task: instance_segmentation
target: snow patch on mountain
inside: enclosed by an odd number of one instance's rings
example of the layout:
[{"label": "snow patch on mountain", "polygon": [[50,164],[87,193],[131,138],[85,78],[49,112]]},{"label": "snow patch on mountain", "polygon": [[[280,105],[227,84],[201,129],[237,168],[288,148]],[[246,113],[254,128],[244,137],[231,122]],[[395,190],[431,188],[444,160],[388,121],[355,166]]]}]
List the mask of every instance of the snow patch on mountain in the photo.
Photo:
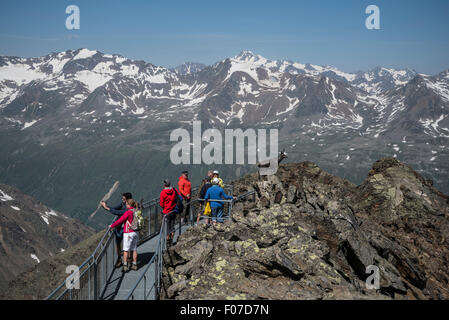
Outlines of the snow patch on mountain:
[{"label": "snow patch on mountain", "polygon": [[440,137],[449,137],[449,129],[447,128],[440,127],[439,124],[442,121],[446,118],[446,115],[441,114],[438,119],[419,119],[420,124],[425,128],[427,134],[428,134],[435,138]]},{"label": "snow patch on mountain", "polygon": [[97,88],[104,85],[106,83],[112,79],[112,76],[105,74],[98,73],[87,70],[82,70],[84,71],[80,71],[75,74],[75,78],[76,80],[81,82],[82,83],[88,88],[90,92],[92,92]]},{"label": "snow patch on mountain", "polygon": [[51,210],[45,212],[46,215],[51,216],[58,216],[58,215],[53,209],[49,209]]},{"label": "snow patch on mountain", "polygon": [[446,82],[440,81],[436,81],[432,82],[429,78],[425,78],[425,82],[426,86],[432,90],[438,95],[446,102],[449,102],[449,84]]},{"label": "snow patch on mountain", "polygon": [[31,258],[37,261],[37,263],[40,263],[40,261],[38,257],[34,254],[30,254]]},{"label": "snow patch on mountain", "polygon": [[50,210],[40,214],[41,217],[48,226],[50,224],[49,221],[50,216],[58,216],[58,215],[54,210]]},{"label": "snow patch on mountain", "polygon": [[146,80],[151,83],[163,84],[167,83],[167,81],[164,76],[163,74],[158,74],[154,75],[148,75],[146,76]]},{"label": "snow patch on mountain", "polygon": [[260,92],[256,90],[254,92],[252,89],[252,84],[250,83],[248,83],[247,84],[245,76],[244,78],[243,76],[242,81],[240,84],[238,95],[243,96],[245,96],[249,94],[254,95],[256,95],[260,93]]},{"label": "snow patch on mountain", "polygon": [[34,120],[30,122],[26,122],[21,130],[24,130],[32,126],[40,120]]},{"label": "snow patch on mountain", "polygon": [[54,73],[58,73],[62,71],[65,65],[70,59],[68,58],[60,60],[62,59],[59,59],[53,58],[47,63],[52,66],[52,72]]},{"label": "snow patch on mountain", "polygon": [[46,78],[47,76],[46,74],[39,71],[27,64],[19,63],[21,64],[11,64],[11,62],[6,62],[9,63],[5,66],[0,67],[0,82],[7,80],[14,81],[19,85],[23,84],[27,84],[34,80],[40,80]]},{"label": "snow patch on mountain", "polygon": [[6,202],[6,201],[10,201],[14,200],[13,198],[4,192],[5,191],[0,190],[0,200]]},{"label": "snow patch on mountain", "polygon": [[86,49],[81,49],[77,55],[73,58],[73,60],[86,59],[91,57],[97,53],[97,51],[93,51]]},{"label": "snow patch on mountain", "polygon": [[106,62],[101,62],[96,65],[92,70],[92,72],[100,73],[110,75],[110,76],[114,75],[117,71],[110,68],[115,64],[111,61],[104,61]]}]

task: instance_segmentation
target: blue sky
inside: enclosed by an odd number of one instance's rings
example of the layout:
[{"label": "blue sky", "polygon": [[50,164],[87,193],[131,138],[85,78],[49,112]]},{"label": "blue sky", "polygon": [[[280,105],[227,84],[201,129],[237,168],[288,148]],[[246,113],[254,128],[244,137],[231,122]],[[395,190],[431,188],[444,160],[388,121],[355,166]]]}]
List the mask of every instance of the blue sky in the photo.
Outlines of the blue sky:
[{"label": "blue sky", "polygon": [[[53,52],[82,48],[96,49],[105,53],[117,53],[130,58],[142,60],[166,67],[172,67],[187,61],[200,62],[210,64],[227,57],[234,56],[243,50],[250,50],[269,59],[285,59],[306,63],[335,66],[345,71],[367,70],[378,65],[401,68],[408,67],[423,73],[434,74],[449,68],[449,0],[370,0],[328,0],[256,1],[244,0],[210,1],[102,0],[89,1],[79,0],[41,0],[37,1],[13,0],[1,0],[0,5],[0,55],[39,56]],[[369,30],[365,28],[365,8],[372,3],[380,8],[381,30]],[[65,8],[72,4],[79,5],[81,16],[81,29],[69,31],[65,26],[66,17]]]}]

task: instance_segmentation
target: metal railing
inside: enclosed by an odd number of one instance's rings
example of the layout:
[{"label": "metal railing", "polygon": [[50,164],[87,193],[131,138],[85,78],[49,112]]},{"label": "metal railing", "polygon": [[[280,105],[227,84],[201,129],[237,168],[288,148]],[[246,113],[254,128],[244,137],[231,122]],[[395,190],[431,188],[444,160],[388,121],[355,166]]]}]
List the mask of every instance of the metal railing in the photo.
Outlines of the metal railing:
[{"label": "metal railing", "polygon": [[[61,283],[46,299],[49,300],[95,300],[102,299],[108,283],[113,275],[115,268],[114,264],[118,259],[114,232],[109,228],[102,237],[98,245],[94,251],[79,267],[79,279],[76,283],[70,284],[70,276]],[[147,292],[148,276],[149,272],[154,272],[155,282],[149,287],[154,288],[154,298],[158,297],[160,289],[162,270],[162,255],[166,248],[166,243],[165,239],[166,235],[165,218],[162,214],[162,209],[159,204],[159,197],[145,202],[141,200],[142,212],[145,221],[143,229],[139,231],[139,244],[160,235],[156,251],[151,259],[142,275],[135,284],[134,288],[129,295],[127,299],[133,299],[135,290],[143,286],[144,293]],[[190,201],[190,224],[193,225],[195,218],[192,212],[197,212],[202,199],[195,198]],[[232,200],[222,200],[224,203],[224,211],[229,213],[223,216],[223,219],[231,218]],[[178,236],[182,233],[181,214],[178,215]],[[254,193],[254,190],[238,197],[237,201]],[[232,185],[226,185],[225,188],[232,195]],[[194,186],[190,194],[196,194],[199,188]],[[150,298],[150,291],[144,295],[144,299]],[[211,217],[205,216],[202,219]]]},{"label": "metal railing", "polygon": [[[78,267],[79,271],[79,277],[76,283],[71,283],[71,276],[64,280],[46,299],[49,300],[93,300],[102,299],[103,294],[115,268],[115,264],[118,259],[114,232],[109,228],[102,237],[98,245],[92,254]],[[139,231],[139,244],[140,244],[158,235],[161,223],[161,209],[159,205],[159,199],[157,198],[145,202],[141,200],[143,218],[145,222],[142,230]]]},{"label": "metal railing", "polygon": [[[190,210],[190,219],[191,225],[194,225],[197,220],[199,215],[200,220],[213,220],[212,213],[209,215],[204,215],[205,204],[206,206],[207,201],[212,202],[223,202],[223,212],[227,212],[227,214],[223,214],[221,218],[223,220],[227,220],[232,218],[231,214],[233,207],[233,203],[237,202],[252,196],[252,201],[255,202],[256,192],[253,190],[244,193],[238,196],[232,200],[216,200],[194,199],[191,205]],[[225,185],[225,190],[229,190],[228,194],[233,194],[233,185]],[[195,215],[194,212],[198,212],[200,214]]]},{"label": "metal railing", "polygon": [[[190,219],[191,225],[195,225],[195,221],[198,221],[198,216],[200,217],[200,221],[203,220],[210,220],[215,221],[222,222],[231,218],[232,207],[234,199],[224,200],[214,200],[196,199],[192,201],[190,209]],[[220,217],[212,217],[212,207],[210,215],[204,215],[205,204],[208,202],[220,202],[224,204],[222,209],[223,215]],[[201,213],[195,216],[194,212],[198,212]],[[224,213],[227,212],[227,214]]]},{"label": "metal railing", "polygon": [[[198,215],[195,215],[194,212],[203,212],[200,216],[200,220],[205,220],[203,219],[211,218],[211,216],[204,215],[204,211],[204,207],[207,203],[205,199],[196,198],[191,201],[190,206],[189,219],[191,225],[194,225],[197,220]],[[207,200],[210,202],[223,202],[223,212],[228,212],[222,216],[222,220],[229,219],[231,215],[232,207],[233,200]],[[224,188],[226,194],[231,195],[233,194],[233,185],[225,185]]]},{"label": "metal railing", "polygon": [[73,282],[69,281],[74,277],[69,277],[60,284],[47,298],[47,300],[87,300],[98,299],[107,282],[112,267],[117,258],[117,252],[115,247],[114,234],[111,229],[108,229],[103,236],[93,253],[78,267],[79,273],[78,279]]},{"label": "metal railing", "polygon": [[139,291],[143,291],[141,297],[142,295],[143,300],[148,300],[149,296],[152,300],[156,300],[159,296],[161,285],[161,281],[162,279],[160,275],[162,271],[163,265],[163,252],[165,251],[166,247],[167,226],[165,222],[166,220],[166,215],[163,216],[160,230],[158,243],[154,254],[145,268],[142,274],[136,282],[125,300],[135,300],[136,296]]},{"label": "metal railing", "polygon": [[[166,241],[167,233],[165,221],[166,217],[164,215],[160,233],[160,235],[157,247],[153,256],[127,297],[126,300],[136,300],[138,297],[141,300],[153,299],[155,300],[159,298],[161,289],[163,265],[163,255],[167,246]],[[255,191],[250,191],[239,196],[235,199],[223,200],[208,200],[211,201],[223,202],[225,207],[227,205],[227,215],[223,215],[223,219],[232,219],[232,205],[234,201],[239,201],[253,195],[253,201],[255,201]],[[194,225],[194,217],[193,213],[195,210],[195,204],[199,204],[205,199],[195,199],[190,201],[190,224]],[[182,227],[179,219],[178,224],[179,229],[178,234],[178,238],[182,232]],[[202,215],[203,218],[212,218],[208,216]]]}]

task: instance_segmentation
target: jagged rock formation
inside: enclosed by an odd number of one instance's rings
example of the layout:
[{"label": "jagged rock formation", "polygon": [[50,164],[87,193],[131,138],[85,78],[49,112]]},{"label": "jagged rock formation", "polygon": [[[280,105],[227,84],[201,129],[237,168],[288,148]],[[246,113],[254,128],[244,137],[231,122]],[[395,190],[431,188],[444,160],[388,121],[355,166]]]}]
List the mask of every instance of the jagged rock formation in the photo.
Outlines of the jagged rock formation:
[{"label": "jagged rock formation", "polygon": [[[375,162],[366,180],[359,186],[325,172],[312,162],[282,165],[276,175],[267,177],[261,182],[254,173],[234,182],[235,193],[239,194],[248,190],[256,190],[256,201],[235,204],[232,220],[213,227],[202,225],[190,229],[181,236],[177,244],[166,251],[162,296],[166,299],[397,299],[449,299],[449,261],[449,198],[435,189],[430,181],[425,180],[409,167],[392,158]],[[379,289],[368,289],[365,282],[372,272],[365,273],[370,265],[379,267],[380,277]]]}]

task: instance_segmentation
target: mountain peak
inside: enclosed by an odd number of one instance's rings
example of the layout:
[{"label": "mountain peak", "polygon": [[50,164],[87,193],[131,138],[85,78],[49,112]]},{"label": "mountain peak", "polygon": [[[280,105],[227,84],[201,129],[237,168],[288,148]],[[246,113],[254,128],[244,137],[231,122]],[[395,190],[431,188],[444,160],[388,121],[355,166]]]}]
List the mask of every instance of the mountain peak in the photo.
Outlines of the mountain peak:
[{"label": "mountain peak", "polygon": [[90,50],[86,48],[81,48],[73,52],[77,54],[76,55],[73,59],[75,60],[80,59],[84,59],[89,58],[93,56],[99,52],[95,50]]},{"label": "mountain peak", "polygon": [[190,74],[198,72],[205,68],[206,66],[205,64],[193,62],[186,62],[184,63],[171,69],[169,69],[179,74]]},{"label": "mountain peak", "polygon": [[241,52],[236,56],[235,55],[234,59],[237,60],[244,62],[248,62],[253,61],[251,62],[262,60],[262,59],[266,60],[266,59],[259,55],[254,53],[253,52],[248,50],[245,50]]}]

